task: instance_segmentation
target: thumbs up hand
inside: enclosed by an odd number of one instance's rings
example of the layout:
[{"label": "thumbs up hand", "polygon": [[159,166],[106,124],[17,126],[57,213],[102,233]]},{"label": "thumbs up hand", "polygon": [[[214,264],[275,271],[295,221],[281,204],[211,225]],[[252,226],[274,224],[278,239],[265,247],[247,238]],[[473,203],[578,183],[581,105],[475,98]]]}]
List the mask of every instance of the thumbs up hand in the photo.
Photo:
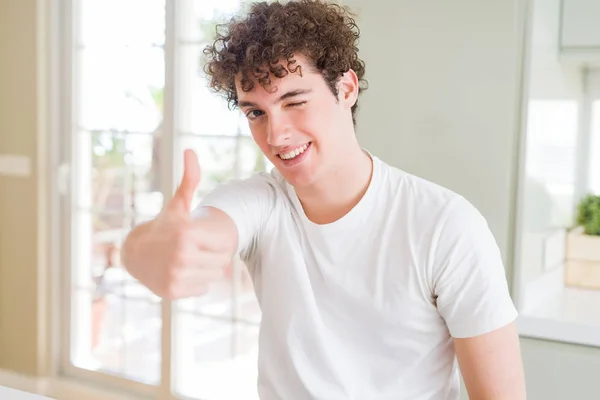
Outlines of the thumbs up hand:
[{"label": "thumbs up hand", "polygon": [[163,213],[180,216],[189,219],[189,214],[194,194],[200,182],[200,176],[201,174],[198,160],[196,154],[191,150],[186,150],[184,153],[184,170],[182,180],[178,188],[172,198],[166,206]]},{"label": "thumbs up hand", "polygon": [[207,208],[206,213],[197,219],[192,219],[190,213],[194,193],[200,182],[200,168],[196,154],[188,149],[184,154],[184,173],[180,185],[173,196],[155,220],[135,228],[128,236],[124,244],[123,261],[126,269],[137,279],[160,297],[174,299],[204,294],[212,283],[223,277],[224,267],[230,263],[237,243],[237,230],[232,220],[220,210]]}]

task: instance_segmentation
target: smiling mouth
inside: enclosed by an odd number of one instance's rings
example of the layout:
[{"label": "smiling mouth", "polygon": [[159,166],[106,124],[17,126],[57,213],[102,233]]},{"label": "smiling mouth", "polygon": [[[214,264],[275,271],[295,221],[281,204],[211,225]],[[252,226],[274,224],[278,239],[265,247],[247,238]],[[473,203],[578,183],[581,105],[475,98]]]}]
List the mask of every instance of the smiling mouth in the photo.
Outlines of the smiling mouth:
[{"label": "smiling mouth", "polygon": [[277,155],[280,159],[288,161],[293,159],[304,153],[311,143],[312,142],[309,142],[305,144],[289,151],[285,153],[281,153]]}]

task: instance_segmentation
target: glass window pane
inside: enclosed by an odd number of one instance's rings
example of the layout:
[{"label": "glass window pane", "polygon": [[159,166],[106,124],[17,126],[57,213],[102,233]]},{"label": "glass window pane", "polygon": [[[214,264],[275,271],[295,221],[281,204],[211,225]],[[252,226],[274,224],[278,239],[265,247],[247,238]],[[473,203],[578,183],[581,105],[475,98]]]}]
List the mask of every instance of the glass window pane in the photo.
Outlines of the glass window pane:
[{"label": "glass window pane", "polygon": [[258,327],[246,324],[233,324],[229,321],[201,317],[187,313],[177,313],[175,346],[174,367],[176,380],[175,385],[175,393],[194,399],[257,399],[257,357]]},{"label": "glass window pane", "polygon": [[[160,383],[161,359],[161,334],[162,324],[160,304],[156,301],[149,302],[140,297],[134,298],[127,296],[114,296],[123,303],[125,325],[121,327],[122,342],[121,346],[123,365],[122,375],[130,379],[149,384],[156,384]],[[137,283],[131,283],[131,290],[141,289]]]},{"label": "glass window pane", "polygon": [[592,110],[591,139],[590,170],[590,188],[593,193],[600,195],[600,99],[593,102]]},{"label": "glass window pane", "polygon": [[526,223],[529,229],[540,231],[555,226],[564,226],[571,223],[573,215],[573,200],[575,180],[575,162],[576,142],[579,124],[578,117],[578,105],[575,101],[541,100],[534,100],[529,103],[529,112],[526,163]]},{"label": "glass window pane", "polygon": [[[77,186],[75,204],[80,209],[92,209],[99,212],[110,213],[155,215],[162,209],[163,197],[161,191],[159,158],[157,154],[160,142],[157,137],[145,134],[125,134],[102,131],[80,132],[76,138],[80,151],[78,155],[80,163],[75,171]],[[123,221],[117,217],[113,217],[110,222],[104,219],[108,216],[97,220],[95,227],[99,229],[114,228],[115,225],[123,226]]]},{"label": "glass window pane", "polygon": [[204,317],[214,317],[223,320],[227,320],[239,322],[246,322],[256,324],[260,324],[261,312],[254,290],[253,283],[246,267],[241,261],[237,260],[226,267],[224,277],[221,281],[212,284],[208,292],[202,296],[177,300],[176,305],[177,310]]},{"label": "glass window pane", "polygon": [[[108,270],[112,270],[120,266],[119,248],[128,229],[122,225],[126,218],[121,214],[113,214],[93,213],[86,211],[73,212],[72,219],[72,261],[71,272],[73,288],[89,290],[95,289]],[[113,226],[105,226],[111,222]]]},{"label": "glass window pane", "polygon": [[122,360],[120,352],[112,352],[109,356],[105,354],[105,347],[116,339],[109,333],[115,331],[113,327],[121,324],[123,317],[122,310],[114,305],[111,299],[95,290],[76,290],[71,292],[73,300],[72,304],[71,345],[71,358],[74,365],[85,369],[106,371],[112,373],[121,371]]},{"label": "glass window pane", "polygon": [[79,28],[81,45],[88,47],[147,46],[154,44],[163,44],[165,40],[165,0],[79,0],[80,8]]},{"label": "glass window pane", "polygon": [[226,100],[221,94],[217,94],[208,87],[208,81],[203,71],[203,47],[196,45],[181,45],[178,50],[178,56],[181,60],[178,64],[177,79],[178,119],[178,130],[185,134],[190,134],[214,136],[249,136],[250,132],[247,119],[239,109],[231,110]]},{"label": "glass window pane", "polygon": [[[132,278],[121,266],[119,253],[123,238],[134,225],[154,217],[162,209],[161,178],[169,163],[179,163],[180,151],[163,161],[161,145],[166,133],[162,126],[165,64],[165,0],[80,0],[75,8],[80,11],[74,57],[75,64],[73,88],[75,131],[73,135],[73,180],[74,207],[71,221],[72,285],[70,302],[72,339],[71,358],[75,365],[89,370],[102,371],[145,383],[156,384],[160,381],[161,335],[160,299]],[[174,328],[175,346],[173,351],[178,391],[194,398],[256,398],[256,365],[260,312],[250,277],[242,263],[234,263],[228,270],[227,276],[205,296],[177,303]],[[255,172],[272,167],[253,142],[246,118],[237,110],[231,111],[224,100],[210,91],[202,71],[202,48],[214,31],[215,22],[236,11],[244,0],[207,1],[201,0],[183,0],[176,5],[182,18],[177,53],[175,93],[176,148],[191,147],[198,153],[202,170],[202,180],[198,197],[229,179],[246,177]]]},{"label": "glass window pane", "polygon": [[[93,213],[85,211],[80,211],[73,214],[73,245],[71,315],[70,323],[72,336],[71,347],[71,358],[74,365],[86,369],[114,374],[145,383],[158,384],[160,369],[160,299],[139,283],[124,270],[120,262],[120,246],[130,227],[125,224],[133,219],[119,213]],[[146,220],[149,216],[136,216],[135,220]]]},{"label": "glass window pane", "polygon": [[[195,151],[198,157],[201,170],[201,181],[199,187],[199,193],[205,193],[214,188],[219,184],[236,177],[236,154],[238,150],[239,142],[235,137],[202,137],[182,136],[180,143],[182,149],[191,149]],[[177,180],[178,183],[181,178],[181,171]]]},{"label": "glass window pane", "polygon": [[521,279],[524,285],[534,282],[546,272],[545,255],[546,241],[557,234],[556,228],[570,225],[572,221],[575,182],[576,162],[575,156],[579,122],[577,102],[568,100],[530,100],[529,105],[527,128],[526,159],[523,189],[522,235],[521,239],[520,268]]},{"label": "glass window pane", "polygon": [[101,371],[148,384],[156,384],[160,381],[161,331],[160,299],[130,276],[120,265],[120,247],[125,236],[133,226],[156,215],[162,207],[161,176],[163,166],[159,164],[160,142],[162,138],[163,98],[165,75],[164,45],[165,41],[165,0],[80,0],[73,2],[76,45],[73,49],[72,113],[73,119],[71,172],[73,201],[70,218],[64,218],[70,228],[70,245],[71,295],[69,299],[71,343],[70,359],[76,366],[93,371]]},{"label": "glass window pane", "polygon": [[240,144],[238,154],[238,167],[239,165],[238,177],[245,178],[257,172],[271,169],[272,165],[264,155],[251,137],[246,138],[240,138]]},{"label": "glass window pane", "polygon": [[181,0],[182,7],[190,11],[181,19],[180,40],[186,41],[205,42],[211,40],[214,35],[217,21],[222,21],[226,18],[238,12],[242,4],[250,2],[246,0],[222,0],[218,1],[194,0]]},{"label": "glass window pane", "polygon": [[73,246],[72,289],[94,290],[101,283],[103,292],[109,291],[115,294],[144,298],[148,300],[158,301],[159,299],[127,273],[122,266],[120,253],[123,240],[131,228],[130,225],[146,221],[154,217],[143,215],[130,216],[117,213],[93,213],[86,211],[80,211],[73,214]]},{"label": "glass window pane", "polygon": [[246,178],[258,171],[270,170],[272,165],[261,152],[251,137],[213,137],[191,136],[180,136],[178,156],[175,160],[178,168],[178,175],[175,181],[180,182],[182,171],[182,150],[191,149],[195,151],[199,160],[201,171],[201,181],[196,196],[196,202],[203,195],[212,190],[220,184],[232,179],[241,178]]},{"label": "glass window pane", "polygon": [[75,86],[79,88],[78,99],[78,115],[76,116],[79,126],[89,130],[114,130],[153,133],[162,122],[164,78],[164,49],[151,47],[135,48],[108,47],[81,50],[77,55],[79,74],[79,80]]},{"label": "glass window pane", "polygon": [[77,290],[73,292],[72,354],[72,361],[77,367],[125,377],[132,380],[150,384],[158,384],[160,380],[160,334],[161,324],[159,303],[136,299],[131,299],[98,289],[96,290]]}]

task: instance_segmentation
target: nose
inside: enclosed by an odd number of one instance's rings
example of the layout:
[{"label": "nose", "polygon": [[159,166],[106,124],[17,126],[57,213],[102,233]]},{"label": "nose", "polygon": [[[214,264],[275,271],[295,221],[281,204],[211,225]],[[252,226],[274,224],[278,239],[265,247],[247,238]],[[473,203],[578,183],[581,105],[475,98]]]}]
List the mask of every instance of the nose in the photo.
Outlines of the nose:
[{"label": "nose", "polygon": [[292,130],[288,120],[284,117],[286,116],[279,114],[281,115],[270,115],[269,120],[267,140],[268,144],[274,147],[282,146],[287,144],[291,138],[291,134]]}]

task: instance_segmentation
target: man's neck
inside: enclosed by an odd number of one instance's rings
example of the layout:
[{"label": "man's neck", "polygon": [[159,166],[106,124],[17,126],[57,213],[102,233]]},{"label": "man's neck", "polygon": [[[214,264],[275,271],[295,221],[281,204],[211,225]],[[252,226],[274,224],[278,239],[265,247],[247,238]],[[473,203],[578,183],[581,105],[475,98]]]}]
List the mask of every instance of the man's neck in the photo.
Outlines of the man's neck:
[{"label": "man's neck", "polygon": [[326,173],[326,177],[320,180],[318,184],[303,189],[297,188],[296,192],[306,215],[311,221],[317,224],[325,224],[334,222],[350,212],[363,197],[370,183],[373,169],[373,160],[357,145],[350,155],[347,151],[340,164],[336,166]]}]

